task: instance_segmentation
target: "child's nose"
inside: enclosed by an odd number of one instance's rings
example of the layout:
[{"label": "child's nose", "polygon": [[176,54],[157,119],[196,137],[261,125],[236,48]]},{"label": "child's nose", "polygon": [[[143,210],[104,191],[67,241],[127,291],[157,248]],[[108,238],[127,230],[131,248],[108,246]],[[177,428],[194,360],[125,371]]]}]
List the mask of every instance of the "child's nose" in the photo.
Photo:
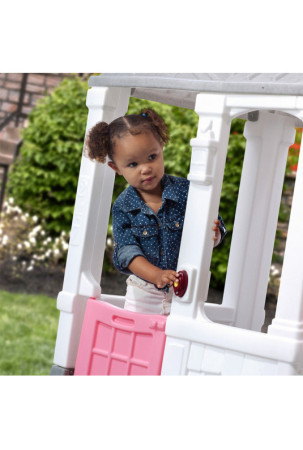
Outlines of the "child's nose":
[{"label": "child's nose", "polygon": [[146,164],[142,166],[141,170],[143,174],[151,172],[149,171],[151,170],[149,165]]}]

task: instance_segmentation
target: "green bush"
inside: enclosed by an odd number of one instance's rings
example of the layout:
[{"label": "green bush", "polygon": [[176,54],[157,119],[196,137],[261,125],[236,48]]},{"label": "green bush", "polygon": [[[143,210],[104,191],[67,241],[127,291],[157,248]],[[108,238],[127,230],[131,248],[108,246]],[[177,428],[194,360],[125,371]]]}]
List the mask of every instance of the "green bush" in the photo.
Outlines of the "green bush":
[{"label": "green bush", "polygon": [[66,79],[49,95],[40,100],[29,116],[29,124],[22,134],[23,142],[18,160],[14,165],[10,174],[8,185],[8,193],[22,210],[33,216],[36,215],[45,222],[45,230],[54,235],[59,235],[62,230],[69,231],[71,224],[76,192],[80,163],[87,118],[86,98],[87,84],[76,77]]}]

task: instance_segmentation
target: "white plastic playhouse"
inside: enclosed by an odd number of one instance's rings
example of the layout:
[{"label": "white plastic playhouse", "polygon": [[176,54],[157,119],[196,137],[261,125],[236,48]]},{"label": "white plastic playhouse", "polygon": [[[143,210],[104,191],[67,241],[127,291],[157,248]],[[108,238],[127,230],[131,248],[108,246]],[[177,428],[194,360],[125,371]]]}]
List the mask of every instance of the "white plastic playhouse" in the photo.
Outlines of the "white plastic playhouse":
[{"label": "white plastic playhouse", "polygon": [[[190,185],[177,271],[187,274],[188,284],[184,288],[181,296],[174,294],[171,314],[167,317],[132,313],[123,309],[124,297],[103,293],[100,283],[115,174],[109,167],[91,161],[83,155],[81,165],[63,289],[59,294],[57,304],[60,314],[56,347],[51,374],[102,375],[291,375],[303,373],[303,234],[303,163],[301,157],[298,166],[276,314],[266,334],[260,332],[264,319],[264,307],[288,151],[295,139],[295,127],[302,127],[303,115],[303,74],[223,74],[107,74],[90,77],[87,99],[88,113],[87,130],[102,120],[109,122],[126,113],[130,96],[194,109],[199,117],[197,137],[191,141],[192,153],[189,175]],[[212,223],[218,212],[231,122],[236,117],[247,119],[244,135],[247,141],[222,304],[205,303],[208,295],[212,249]]]}]

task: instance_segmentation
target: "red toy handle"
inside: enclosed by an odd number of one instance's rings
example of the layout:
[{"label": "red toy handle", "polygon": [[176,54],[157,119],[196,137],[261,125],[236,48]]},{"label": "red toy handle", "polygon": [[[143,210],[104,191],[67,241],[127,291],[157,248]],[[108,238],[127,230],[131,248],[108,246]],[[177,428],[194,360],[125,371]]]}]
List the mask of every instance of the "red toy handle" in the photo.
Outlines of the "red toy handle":
[{"label": "red toy handle", "polygon": [[181,297],[185,294],[188,284],[188,276],[187,272],[183,270],[183,271],[178,272],[179,274],[179,276],[178,281],[175,282],[173,286],[174,291],[175,295]]}]

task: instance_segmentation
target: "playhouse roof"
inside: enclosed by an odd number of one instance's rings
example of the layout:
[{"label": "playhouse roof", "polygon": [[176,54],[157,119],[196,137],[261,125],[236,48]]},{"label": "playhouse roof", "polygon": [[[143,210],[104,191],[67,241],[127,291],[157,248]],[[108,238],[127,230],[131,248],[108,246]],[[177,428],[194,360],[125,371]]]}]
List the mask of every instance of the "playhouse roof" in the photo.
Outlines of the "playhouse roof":
[{"label": "playhouse roof", "polygon": [[303,95],[303,74],[293,73],[178,73],[118,73],[116,74],[107,73],[89,78],[89,87],[102,86],[131,87],[131,96],[135,97],[188,108],[194,108],[195,100],[197,92],[219,92],[255,94],[286,95]]}]

